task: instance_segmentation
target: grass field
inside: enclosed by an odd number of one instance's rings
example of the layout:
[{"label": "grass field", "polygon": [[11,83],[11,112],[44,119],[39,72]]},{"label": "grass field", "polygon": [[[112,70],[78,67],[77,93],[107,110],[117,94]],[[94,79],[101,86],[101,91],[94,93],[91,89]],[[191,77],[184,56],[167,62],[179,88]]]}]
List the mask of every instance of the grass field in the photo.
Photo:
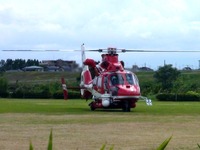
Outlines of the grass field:
[{"label": "grass field", "polygon": [[61,100],[36,100],[4,99],[0,99],[0,149],[6,150],[15,149],[25,150],[29,149],[30,139],[35,149],[43,150],[47,148],[49,134],[51,129],[53,129],[53,149],[56,150],[66,149],[73,150],[99,150],[105,142],[108,150],[114,144],[114,150],[152,150],[158,147],[164,140],[172,135],[172,139],[166,149],[173,149],[177,150],[181,149],[188,150],[198,149],[197,143],[200,143],[200,102],[153,102],[153,107],[146,106],[145,102],[138,102],[136,108],[129,113],[118,110],[97,110],[92,112],[87,105],[90,103],[83,100],[71,100],[67,101]]}]

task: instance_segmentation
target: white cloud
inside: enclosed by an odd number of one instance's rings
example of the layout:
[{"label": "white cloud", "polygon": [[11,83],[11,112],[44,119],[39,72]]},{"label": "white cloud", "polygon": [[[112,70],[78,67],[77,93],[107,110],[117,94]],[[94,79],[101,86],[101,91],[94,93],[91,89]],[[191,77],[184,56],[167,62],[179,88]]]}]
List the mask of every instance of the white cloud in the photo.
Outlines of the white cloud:
[{"label": "white cloud", "polygon": [[[200,20],[199,16],[200,12],[199,7],[200,1],[198,0],[142,0],[124,0],[126,1],[114,0],[105,1],[99,0],[42,0],[44,1],[36,0],[0,0],[0,45],[1,49],[52,49],[79,49],[82,42],[86,42],[86,48],[104,48],[108,46],[114,46],[122,48],[172,49],[199,49],[200,31]],[[158,59],[162,60],[167,58],[160,57],[155,59],[153,54],[145,54],[145,57],[137,54],[137,58],[134,58],[136,64],[137,63],[144,64],[145,60],[151,61],[152,66],[160,65],[154,60]],[[10,55],[0,52],[0,59],[3,58],[10,57]],[[193,61],[197,62],[190,57],[191,63]],[[72,58],[71,53],[68,58]],[[182,61],[180,58],[177,62]],[[170,61],[174,63],[174,59]],[[133,62],[129,62],[130,66]]]}]

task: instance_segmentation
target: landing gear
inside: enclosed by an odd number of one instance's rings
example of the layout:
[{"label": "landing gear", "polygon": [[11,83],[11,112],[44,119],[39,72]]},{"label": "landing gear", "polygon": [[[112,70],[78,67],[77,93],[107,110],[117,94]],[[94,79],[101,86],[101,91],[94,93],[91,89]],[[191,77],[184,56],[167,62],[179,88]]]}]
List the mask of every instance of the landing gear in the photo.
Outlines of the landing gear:
[{"label": "landing gear", "polygon": [[92,102],[89,104],[91,111],[93,111],[97,108],[94,107],[94,102]]},{"label": "landing gear", "polygon": [[96,108],[94,106],[90,105],[91,112],[92,110],[93,112]]},{"label": "landing gear", "polygon": [[89,105],[91,111],[94,111],[99,108],[102,109],[115,109],[115,108],[117,109],[122,108],[122,111],[125,112],[130,112],[132,107],[133,108],[134,108],[132,102],[133,101],[128,100],[124,100],[111,103],[112,104],[108,107],[104,107],[101,102],[100,99],[98,102],[98,100],[96,101],[92,101]]},{"label": "landing gear", "polygon": [[131,111],[130,102],[128,101],[124,101],[122,109],[124,112],[130,112]]}]

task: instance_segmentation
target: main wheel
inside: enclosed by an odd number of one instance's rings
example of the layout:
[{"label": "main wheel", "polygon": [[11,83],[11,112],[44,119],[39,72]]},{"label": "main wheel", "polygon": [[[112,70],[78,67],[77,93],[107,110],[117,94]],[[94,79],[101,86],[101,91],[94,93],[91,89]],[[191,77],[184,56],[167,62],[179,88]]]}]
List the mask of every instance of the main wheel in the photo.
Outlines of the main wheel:
[{"label": "main wheel", "polygon": [[90,107],[91,111],[94,111],[96,109],[91,105]]},{"label": "main wheel", "polygon": [[89,104],[91,111],[94,111],[96,109],[93,105],[94,102],[92,102]]}]

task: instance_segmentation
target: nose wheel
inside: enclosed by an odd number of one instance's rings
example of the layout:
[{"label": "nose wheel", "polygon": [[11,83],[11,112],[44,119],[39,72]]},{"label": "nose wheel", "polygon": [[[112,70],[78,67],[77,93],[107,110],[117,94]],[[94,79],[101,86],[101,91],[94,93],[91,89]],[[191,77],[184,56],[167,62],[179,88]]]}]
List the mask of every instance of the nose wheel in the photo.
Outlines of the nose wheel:
[{"label": "nose wheel", "polygon": [[122,110],[125,112],[130,112],[131,111],[130,102],[129,101],[125,101],[123,104]]}]

